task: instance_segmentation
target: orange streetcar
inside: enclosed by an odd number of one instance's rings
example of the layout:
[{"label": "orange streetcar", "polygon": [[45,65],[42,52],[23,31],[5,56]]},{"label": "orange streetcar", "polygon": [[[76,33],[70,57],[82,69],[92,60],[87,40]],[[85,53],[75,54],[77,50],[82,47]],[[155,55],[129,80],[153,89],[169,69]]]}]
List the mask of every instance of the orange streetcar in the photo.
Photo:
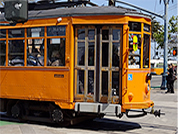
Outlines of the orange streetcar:
[{"label": "orange streetcar", "polygon": [[[6,25],[0,26],[0,99],[1,103],[0,108],[1,112],[5,112],[7,116],[21,119],[48,122],[55,122],[60,123],[69,122],[72,124],[81,119],[101,117],[109,113],[114,113],[117,117],[121,117],[124,113],[129,117],[133,116],[127,113],[132,110],[142,110],[142,115],[147,115],[145,109],[153,108],[154,104],[150,99],[150,54],[151,20],[150,16],[144,14],[131,9],[109,6],[98,7],[100,6],[78,7],[59,8],[46,10],[39,10],[29,11],[28,16],[28,22],[14,25],[16,26]],[[4,19],[4,15],[1,13],[0,18],[1,23],[7,23]],[[141,116],[140,113],[134,117]]]}]

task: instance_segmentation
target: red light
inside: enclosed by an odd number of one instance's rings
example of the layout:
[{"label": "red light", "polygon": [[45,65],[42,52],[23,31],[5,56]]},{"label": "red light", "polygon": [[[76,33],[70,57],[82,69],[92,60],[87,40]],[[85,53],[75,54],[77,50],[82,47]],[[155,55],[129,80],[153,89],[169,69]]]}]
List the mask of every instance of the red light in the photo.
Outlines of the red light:
[{"label": "red light", "polygon": [[173,50],[173,55],[176,55],[176,50]]}]

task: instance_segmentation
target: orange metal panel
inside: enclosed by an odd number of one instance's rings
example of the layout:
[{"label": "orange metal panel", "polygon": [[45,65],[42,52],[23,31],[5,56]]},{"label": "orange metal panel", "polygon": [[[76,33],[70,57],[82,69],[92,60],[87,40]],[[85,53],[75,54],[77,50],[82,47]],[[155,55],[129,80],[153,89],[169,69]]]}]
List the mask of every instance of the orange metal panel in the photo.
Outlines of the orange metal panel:
[{"label": "orange metal panel", "polygon": [[148,101],[142,102],[134,102],[128,103],[124,103],[122,107],[124,108],[122,109],[146,109],[150,107],[153,107],[154,105],[153,101],[149,100]]},{"label": "orange metal panel", "polygon": [[70,68],[69,81],[70,81],[69,84],[69,96],[70,102],[73,102],[74,100],[74,28],[71,21],[70,20],[68,27],[69,31],[68,29],[68,33],[65,34],[67,34],[66,41],[69,42],[65,44],[68,45],[69,52],[66,56],[67,59],[66,60],[68,63]]},{"label": "orange metal panel", "polygon": [[144,47],[143,49],[144,41],[144,37],[143,30],[144,32],[143,27],[144,27],[144,23],[141,23],[141,53],[140,62],[141,66],[139,67],[143,68],[143,53]]},{"label": "orange metal panel", "polygon": [[16,26],[0,26],[0,29],[15,28],[22,28],[29,27],[27,28],[32,27],[36,27],[45,26],[60,25],[68,25],[69,21],[70,21],[70,17],[62,17],[62,21],[59,23],[57,22],[57,18],[53,18],[47,19],[48,18],[44,19],[37,19],[29,20],[25,23],[24,24],[20,23],[16,24]]},{"label": "orange metal panel", "polygon": [[151,19],[140,17],[133,16],[129,16],[129,21],[138,22],[145,23],[151,25]]},{"label": "orange metal panel", "polygon": [[[150,82],[146,83],[146,77],[147,73],[150,73],[150,70],[148,69],[129,69],[128,72],[128,74],[132,74],[132,80],[128,80],[128,86],[126,94],[124,96],[125,102],[123,102],[123,108],[126,108],[127,106],[127,109],[135,108],[142,109],[143,107],[145,108],[149,108],[151,105],[150,98]],[[149,87],[149,92],[148,89],[148,85]],[[145,107],[145,106],[149,106],[149,107]],[[149,101],[150,103],[148,103]]]},{"label": "orange metal panel", "polygon": [[108,15],[104,16],[91,16],[77,17],[73,17],[72,19],[72,23],[75,24],[123,24],[128,23],[126,17],[124,16],[115,16]]},{"label": "orange metal panel", "polygon": [[23,99],[30,100],[52,101],[60,101],[65,103],[70,102],[69,89],[69,71],[62,69],[55,70],[51,69],[46,69],[46,70],[34,68],[29,69],[17,68],[19,69],[10,68],[12,69],[7,69],[1,70],[0,80],[1,86],[1,98]]}]

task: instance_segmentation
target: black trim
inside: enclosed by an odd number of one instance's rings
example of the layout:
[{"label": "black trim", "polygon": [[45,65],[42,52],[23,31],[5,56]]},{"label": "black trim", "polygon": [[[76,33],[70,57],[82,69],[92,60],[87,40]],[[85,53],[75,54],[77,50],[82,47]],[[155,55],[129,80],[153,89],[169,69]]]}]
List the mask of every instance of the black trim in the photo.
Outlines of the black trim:
[{"label": "black trim", "polygon": [[32,71],[30,70],[37,71],[70,71],[70,69],[68,68],[63,68],[65,67],[61,68],[60,67],[58,68],[51,68],[47,67],[49,68],[44,67],[46,68],[42,67],[37,68],[25,67],[5,67],[1,68],[0,66],[0,71],[3,70],[15,70],[16,71],[17,70],[22,71],[26,70],[24,71]]}]

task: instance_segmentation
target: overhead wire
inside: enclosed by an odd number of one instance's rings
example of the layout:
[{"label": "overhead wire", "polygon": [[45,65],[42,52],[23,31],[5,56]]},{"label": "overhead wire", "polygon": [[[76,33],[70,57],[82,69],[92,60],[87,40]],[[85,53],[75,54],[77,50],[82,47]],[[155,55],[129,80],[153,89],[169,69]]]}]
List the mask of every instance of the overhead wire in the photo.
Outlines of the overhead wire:
[{"label": "overhead wire", "polygon": [[[178,7],[177,6],[178,3],[177,3],[173,5],[168,8],[169,11],[174,9]],[[161,10],[156,13],[163,13],[164,11],[165,10]]]}]

